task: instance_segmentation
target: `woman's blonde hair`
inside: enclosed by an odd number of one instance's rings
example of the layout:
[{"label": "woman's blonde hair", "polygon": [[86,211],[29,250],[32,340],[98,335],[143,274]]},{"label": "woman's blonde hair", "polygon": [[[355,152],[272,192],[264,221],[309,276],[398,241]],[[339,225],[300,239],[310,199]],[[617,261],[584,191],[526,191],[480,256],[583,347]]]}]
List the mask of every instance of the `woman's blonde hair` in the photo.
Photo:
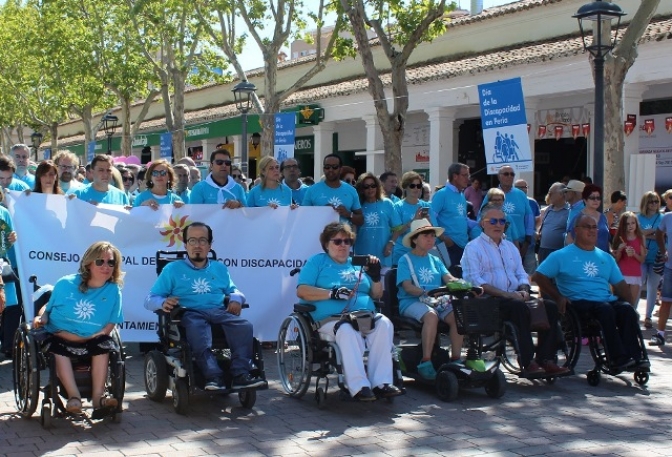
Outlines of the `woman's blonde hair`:
[{"label": "woman's blonde hair", "polygon": [[261,183],[260,184],[263,190],[266,186],[266,174],[265,172],[269,165],[271,165],[273,162],[278,163],[276,159],[272,156],[264,156],[260,161],[258,165],[258,172],[261,179]]},{"label": "woman's blonde hair", "polygon": [[647,215],[648,201],[654,199],[654,198],[658,200],[659,204],[657,211],[659,211],[663,202],[658,194],[654,191],[649,191],[644,193],[640,201],[639,209],[641,214]]},{"label": "woman's blonde hair", "polygon": [[499,195],[502,196],[503,200],[505,200],[506,196],[504,192],[499,188],[495,187],[488,189],[486,196],[489,202],[491,200],[493,196]]},{"label": "woman's blonde hair", "polygon": [[112,274],[108,282],[117,284],[121,287],[123,284],[121,268],[122,258],[120,251],[113,245],[106,241],[100,241],[91,245],[84,253],[81,260],[78,272],[82,279],[78,289],[83,293],[86,293],[88,289],[88,283],[91,278],[91,273],[90,269],[91,265],[96,260],[102,257],[105,252],[112,252],[115,263]]}]

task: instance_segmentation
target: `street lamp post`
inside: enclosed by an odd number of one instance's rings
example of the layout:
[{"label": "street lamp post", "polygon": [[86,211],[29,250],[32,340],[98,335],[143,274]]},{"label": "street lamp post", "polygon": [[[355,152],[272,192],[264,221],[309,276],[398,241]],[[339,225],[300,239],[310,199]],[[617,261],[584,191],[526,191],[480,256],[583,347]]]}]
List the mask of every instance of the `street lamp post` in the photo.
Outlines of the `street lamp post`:
[{"label": "street lamp post", "polygon": [[30,136],[33,148],[35,160],[37,163],[38,159],[38,151],[40,146],[42,142],[43,134],[39,132],[35,131]]},{"label": "street lamp post", "polygon": [[[618,19],[615,31],[619,28],[622,16],[627,15],[617,4],[597,0],[582,6],[573,17],[578,20],[584,47],[594,58],[594,71],[595,87],[594,102],[595,106],[594,123],[593,172],[593,183],[604,187],[604,62],[607,55],[615,46],[617,33],[611,38],[611,19]],[[587,28],[588,21],[592,22],[592,43],[588,44]],[[603,33],[609,33],[609,38],[604,40]]]},{"label": "street lamp post", "polygon": [[107,154],[111,156],[112,150],[112,138],[117,128],[118,121],[118,117],[111,114],[106,114],[102,119],[103,125],[103,129],[107,137]]},{"label": "street lamp post", "polygon": [[241,154],[241,170],[244,175],[249,176],[248,170],[249,166],[247,129],[247,114],[252,107],[252,101],[251,96],[256,90],[256,86],[245,80],[237,84],[233,89],[234,97],[237,109],[241,112],[241,135],[242,139]]}]

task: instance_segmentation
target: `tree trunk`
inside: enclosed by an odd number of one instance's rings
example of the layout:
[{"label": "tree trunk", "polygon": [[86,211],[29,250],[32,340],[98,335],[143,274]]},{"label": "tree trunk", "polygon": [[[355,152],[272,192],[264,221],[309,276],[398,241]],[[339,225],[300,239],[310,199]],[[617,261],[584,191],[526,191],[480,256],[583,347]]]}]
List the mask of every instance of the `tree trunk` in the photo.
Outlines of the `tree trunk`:
[{"label": "tree trunk", "polygon": [[2,144],[2,155],[8,155],[12,145],[11,142],[13,127],[1,126]]},{"label": "tree trunk", "polygon": [[121,148],[122,156],[129,157],[132,153],[132,142],[130,113],[131,113],[130,101],[125,98],[120,98],[121,114],[121,123],[122,129],[121,144]]},{"label": "tree trunk", "polygon": [[178,71],[174,71],[173,75],[174,93],[172,107],[173,105],[173,120],[174,122],[172,134],[173,159],[176,161],[186,156],[185,131],[184,106],[184,96],[186,75]]},{"label": "tree trunk", "polygon": [[56,153],[58,150],[58,132],[59,122],[52,122],[50,126],[51,142],[51,156],[53,157]]}]

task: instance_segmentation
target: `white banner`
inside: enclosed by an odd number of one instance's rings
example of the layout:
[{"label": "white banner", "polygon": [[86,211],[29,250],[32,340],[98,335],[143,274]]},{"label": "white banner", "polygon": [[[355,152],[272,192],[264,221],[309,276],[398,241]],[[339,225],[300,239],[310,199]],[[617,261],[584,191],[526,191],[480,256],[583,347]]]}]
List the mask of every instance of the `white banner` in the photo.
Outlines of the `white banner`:
[{"label": "white banner", "polygon": [[[63,196],[32,193],[28,195],[12,192],[8,199],[8,205],[18,237],[16,246],[23,296],[31,298],[32,286],[28,281],[29,275],[37,275],[39,285],[54,284],[60,277],[77,272],[81,256],[92,243],[102,240],[110,241],[120,250],[124,258],[123,308],[125,321],[120,332],[125,342],[143,342],[156,341],[157,317],[142,305],[157,276],[155,259],[157,250],[172,250],[185,249],[180,237],[182,228],[194,221],[204,222],[213,228],[213,248],[218,258],[228,266],[234,283],[246,296],[251,308],[243,310],[243,316],[254,324],[255,336],[263,341],[275,341],[281,321],[291,313],[297,299],[295,292],[297,277],[290,277],[288,272],[297,267],[301,267],[310,256],[322,251],[318,237],[326,223],[338,220],[332,208],[302,207],[291,211],[289,207],[271,208],[247,208],[236,210],[221,209],[220,205],[186,205],[179,209],[163,204],[160,210],[154,211],[147,207],[133,208],[130,212],[118,206],[101,205],[97,207],[77,199],[69,200]],[[27,317],[32,318],[33,308],[26,305]]]}]

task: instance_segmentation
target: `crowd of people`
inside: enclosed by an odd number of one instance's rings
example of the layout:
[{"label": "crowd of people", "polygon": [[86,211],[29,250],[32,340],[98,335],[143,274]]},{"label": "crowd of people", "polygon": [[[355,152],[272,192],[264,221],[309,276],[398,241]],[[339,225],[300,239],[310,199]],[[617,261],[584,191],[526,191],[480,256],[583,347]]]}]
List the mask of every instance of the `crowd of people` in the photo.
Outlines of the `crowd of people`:
[{"label": "crowd of people", "polygon": [[[597,314],[610,331],[604,333],[618,369],[646,364],[631,348],[638,317],[636,312],[642,288],[646,291],[645,328],[651,328],[657,293],[662,297],[657,330],[649,344],[665,345],[665,325],[672,306],[672,260],[667,258],[668,240],[672,240],[672,189],[662,195],[669,207],[660,211],[661,198],[653,190],[643,195],[638,214],[626,211],[627,196],[619,190],[611,195],[609,208],[602,213],[603,191],[599,186],[574,179],[551,184],[543,208],[527,194],[529,185],[508,165],[498,169],[498,186],[484,191],[481,180],[471,176],[468,165],[457,163],[450,165],[446,184],[432,192],[422,175],[411,170],[400,177],[391,172],[357,174],[335,153],[323,157],[323,179],[301,178],[298,159],[289,158],[280,163],[271,156],[260,159],[257,181],[249,182],[226,149],[218,148],[209,155],[209,171],[204,178],[189,157],[173,164],[161,158],[143,167],[116,163],[107,155],[96,155],[87,167],[80,166],[78,156],[66,150],[36,165],[34,176],[29,172],[28,147],[16,144],[10,157],[0,157],[0,187],[9,190],[67,195],[94,204],[121,205],[128,208],[144,206],[157,210],[160,205],[213,204],[232,210],[243,207],[330,206],[338,216],[339,222],[326,227],[319,240],[324,251],[310,259],[301,273],[297,294],[300,299],[318,305],[314,318],[321,321],[343,310],[343,300],[358,309],[372,311],[372,300],[382,296],[381,276],[392,267],[398,267],[400,312],[422,323],[423,356],[417,372],[430,379],[437,375],[431,362],[431,346],[440,320],[451,327],[452,359],[459,363],[463,338],[457,333],[452,308],[434,309],[421,300],[427,291],[462,276],[487,296],[501,298],[503,314],[520,330],[520,365],[525,374],[561,375],[568,370],[555,364],[553,350],[557,339],[555,323],[569,304]],[[399,394],[391,382],[388,352],[392,350],[392,324],[383,316],[376,316],[376,330],[366,337],[372,349],[368,374],[360,363],[364,342],[349,326],[322,325],[320,331],[334,333],[343,353],[347,381],[352,396],[363,400]],[[186,320],[211,390],[221,387],[221,376],[203,348],[208,344],[195,329],[208,320],[236,327],[238,320],[212,312],[220,303],[212,303],[191,318]],[[11,338],[18,323],[20,292],[13,285],[17,278],[2,271],[4,286],[0,288],[2,351],[11,355]],[[530,300],[530,277],[554,302],[546,307],[551,329],[540,333],[534,348],[525,301]],[[169,309],[177,302],[173,295],[182,291],[162,275],[146,301],[149,309]],[[11,246],[18,241],[8,212],[0,206],[0,254],[10,269],[16,262]],[[196,235],[185,242],[189,251],[203,251],[212,242],[212,231],[200,226],[191,229]],[[238,349],[241,359],[236,368],[240,386],[260,382],[248,376],[248,349]],[[107,261],[107,282],[118,266],[117,251],[109,246],[101,259],[88,259],[102,265]],[[369,256],[371,261],[365,277],[347,259],[352,254]],[[211,268],[210,263],[198,256],[179,268]],[[72,391],[71,410],[81,408],[76,391]],[[571,255],[584,260],[581,268],[565,260]],[[226,287],[243,303],[244,298],[231,282]],[[239,315],[239,308],[228,306],[225,313]],[[235,329],[249,337],[250,328]],[[658,266],[665,261],[664,275]]]}]

